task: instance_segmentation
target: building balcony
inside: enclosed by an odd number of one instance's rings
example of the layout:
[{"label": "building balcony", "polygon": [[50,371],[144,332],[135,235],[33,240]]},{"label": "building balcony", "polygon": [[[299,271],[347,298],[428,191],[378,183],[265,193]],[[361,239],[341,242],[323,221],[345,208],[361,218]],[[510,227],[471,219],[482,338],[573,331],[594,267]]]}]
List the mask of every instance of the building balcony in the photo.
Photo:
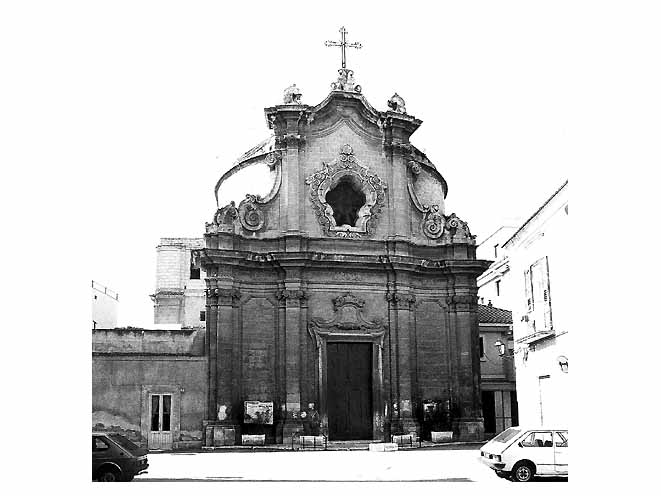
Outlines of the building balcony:
[{"label": "building balcony", "polygon": [[516,344],[529,344],[537,342],[555,336],[555,331],[551,329],[547,329],[537,331],[537,330],[522,337],[515,340]]}]

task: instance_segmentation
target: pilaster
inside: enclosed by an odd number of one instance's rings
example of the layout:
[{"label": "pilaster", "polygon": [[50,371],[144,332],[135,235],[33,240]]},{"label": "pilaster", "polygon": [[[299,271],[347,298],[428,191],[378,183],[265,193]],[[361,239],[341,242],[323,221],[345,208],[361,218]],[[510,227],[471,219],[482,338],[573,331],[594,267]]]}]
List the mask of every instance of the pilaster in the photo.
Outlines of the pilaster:
[{"label": "pilaster", "polygon": [[463,440],[476,440],[483,439],[484,427],[479,386],[480,378],[478,347],[479,332],[477,310],[477,296],[475,290],[452,295],[448,301],[454,324],[453,332],[456,339],[456,347],[455,351],[456,365],[453,380],[455,384],[453,397],[451,400],[453,404],[453,429],[458,437]]},{"label": "pilaster", "polygon": [[[307,310],[307,293],[301,289],[286,289],[275,292],[280,304],[280,308],[284,310],[284,322],[285,326],[284,341],[280,345],[284,350],[284,399],[285,403],[284,420],[282,427],[283,441],[289,439],[293,433],[301,430],[300,412],[302,408],[302,394],[301,383],[303,379],[302,354],[304,342],[302,338],[305,328],[303,321],[303,315]],[[298,285],[288,285],[293,287]]]},{"label": "pilaster", "polygon": [[391,431],[418,432],[418,422],[414,419],[415,405],[415,400],[413,392],[413,377],[415,369],[415,364],[413,358],[412,342],[413,318],[416,298],[408,288],[398,287],[397,291],[389,291],[385,296],[396,316],[394,333],[396,348],[395,360],[397,364],[397,371],[392,380],[396,383],[396,399],[393,405],[393,410]]},{"label": "pilaster", "polygon": [[207,324],[210,354],[209,367],[209,411],[210,419],[214,419],[230,421],[235,420],[236,412],[232,412],[236,396],[233,390],[233,377],[234,373],[233,360],[233,341],[236,316],[236,309],[240,295],[239,290],[234,288],[208,288],[206,292],[210,311],[210,318]]}]

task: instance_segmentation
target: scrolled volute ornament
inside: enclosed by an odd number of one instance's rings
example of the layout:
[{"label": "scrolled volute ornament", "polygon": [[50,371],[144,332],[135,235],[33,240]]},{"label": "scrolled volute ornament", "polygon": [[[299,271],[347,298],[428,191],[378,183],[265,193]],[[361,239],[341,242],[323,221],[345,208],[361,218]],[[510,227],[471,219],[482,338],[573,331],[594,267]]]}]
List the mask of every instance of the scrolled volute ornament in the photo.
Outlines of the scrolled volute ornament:
[{"label": "scrolled volute ornament", "polygon": [[414,175],[419,175],[422,169],[420,164],[414,160],[411,160],[408,162],[408,166],[411,171]]},{"label": "scrolled volute ornament", "polygon": [[446,227],[455,242],[465,242],[474,243],[475,237],[471,234],[467,223],[463,221],[453,212],[450,216],[446,216],[445,221]]},{"label": "scrolled volute ornament", "polygon": [[247,194],[245,200],[242,201],[238,209],[238,214],[239,220],[243,228],[249,231],[257,231],[264,227],[265,217],[263,211],[259,208],[258,203],[260,201],[260,197],[256,195]]},{"label": "scrolled volute ornament", "polygon": [[431,239],[437,239],[441,237],[444,231],[446,221],[444,216],[440,212],[439,205],[423,205],[423,211],[422,230],[427,237]]},{"label": "scrolled volute ornament", "polygon": [[281,159],[281,152],[279,151],[274,151],[268,153],[265,158],[265,162],[268,167],[272,169]]}]

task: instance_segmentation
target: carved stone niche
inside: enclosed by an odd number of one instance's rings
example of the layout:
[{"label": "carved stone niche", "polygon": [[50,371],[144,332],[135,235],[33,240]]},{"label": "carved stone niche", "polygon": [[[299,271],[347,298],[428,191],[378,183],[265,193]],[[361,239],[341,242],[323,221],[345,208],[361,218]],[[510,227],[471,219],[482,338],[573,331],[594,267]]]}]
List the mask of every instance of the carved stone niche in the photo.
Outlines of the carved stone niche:
[{"label": "carved stone niche", "polygon": [[326,235],[336,237],[358,238],[371,234],[378,215],[385,204],[385,194],[386,186],[377,175],[369,172],[367,168],[358,164],[350,145],[346,144],[342,147],[338,158],[329,163],[323,163],[323,168],[314,173],[306,179],[306,184],[310,185],[310,196],[315,213]]}]

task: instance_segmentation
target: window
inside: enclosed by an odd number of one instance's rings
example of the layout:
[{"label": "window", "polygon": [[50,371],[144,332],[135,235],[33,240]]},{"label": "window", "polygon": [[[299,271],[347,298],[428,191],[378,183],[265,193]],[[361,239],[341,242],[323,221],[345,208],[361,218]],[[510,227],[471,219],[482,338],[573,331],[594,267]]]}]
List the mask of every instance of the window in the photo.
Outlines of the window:
[{"label": "window", "polygon": [[350,176],[346,176],[339,180],[337,185],[326,194],[326,202],[332,207],[334,220],[337,226],[347,225],[355,227],[358,219],[358,212],[366,202],[366,197],[361,189]]},{"label": "window", "polygon": [[493,437],[493,441],[504,443],[511,439],[520,433],[520,429],[511,428],[509,428],[502,432],[494,438]]},{"label": "window", "polygon": [[109,445],[100,437],[93,437],[93,451],[103,451],[109,449]]},{"label": "window", "polygon": [[560,432],[555,432],[555,446],[558,447],[568,447],[568,432],[566,431],[562,431]]},{"label": "window", "polygon": [[204,320],[205,322],[205,311],[200,311],[200,315],[199,320],[203,322]]},{"label": "window", "polygon": [[500,296],[500,285],[501,281],[499,280],[495,282],[496,290],[496,295],[499,296]]},{"label": "window", "polygon": [[532,264],[529,269],[524,272],[525,288],[525,295],[527,310],[529,321],[533,321],[534,331],[549,330],[553,330],[552,321],[548,261],[548,257],[545,257]]},{"label": "window", "polygon": [[170,431],[171,406],[171,395],[163,395],[163,408],[162,427],[161,431]]},{"label": "window", "polygon": [[552,432],[548,431],[543,431],[541,432],[533,432],[526,437],[520,444],[524,447],[553,447],[552,438]]},{"label": "window", "polygon": [[190,263],[190,279],[200,279],[200,268],[195,266],[193,255],[194,254],[191,254]]},{"label": "window", "polygon": [[151,398],[151,414],[150,431],[170,431],[171,411],[171,394],[154,394]]},{"label": "window", "polygon": [[498,256],[498,250],[499,244],[495,244],[497,245],[494,245],[494,257],[497,258]]},{"label": "window", "polygon": [[479,339],[479,348],[480,358],[484,358],[484,340],[483,336],[480,336]]},{"label": "window", "polygon": [[156,395],[152,395],[151,416],[151,431],[159,431],[159,420],[160,414],[159,416],[160,408],[159,406],[160,402],[160,396]]}]

